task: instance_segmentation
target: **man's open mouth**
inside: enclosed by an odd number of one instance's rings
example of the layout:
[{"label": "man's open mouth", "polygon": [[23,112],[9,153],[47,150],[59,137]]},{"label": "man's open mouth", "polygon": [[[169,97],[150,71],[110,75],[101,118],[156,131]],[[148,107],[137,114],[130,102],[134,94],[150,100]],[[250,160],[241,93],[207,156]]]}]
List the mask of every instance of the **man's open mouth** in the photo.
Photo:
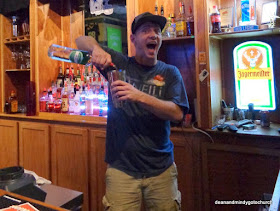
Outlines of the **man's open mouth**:
[{"label": "man's open mouth", "polygon": [[147,48],[149,49],[153,49],[154,50],[155,49],[157,45],[155,44],[147,44]]}]

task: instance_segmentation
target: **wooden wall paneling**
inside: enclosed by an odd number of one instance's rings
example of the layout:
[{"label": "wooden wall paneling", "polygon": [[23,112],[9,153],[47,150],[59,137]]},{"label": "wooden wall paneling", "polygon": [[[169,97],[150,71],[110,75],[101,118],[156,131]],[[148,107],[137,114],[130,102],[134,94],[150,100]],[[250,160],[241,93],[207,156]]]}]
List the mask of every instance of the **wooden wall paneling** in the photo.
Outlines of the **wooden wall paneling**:
[{"label": "wooden wall paneling", "polygon": [[172,141],[174,145],[174,157],[178,172],[178,186],[179,190],[181,193],[182,200],[181,207],[182,205],[182,210],[195,210],[194,207],[194,199],[193,180],[192,163],[193,165],[192,149],[188,146],[192,145],[192,140],[185,140],[181,138],[179,139],[175,138],[171,138]]},{"label": "wooden wall paneling", "polygon": [[90,175],[90,206],[91,210],[101,211],[104,210],[102,203],[102,199],[105,194],[106,185],[105,182],[105,174],[107,167],[107,165],[104,160],[105,158],[105,152],[106,132],[104,131],[94,130],[90,130],[90,163],[89,167]]},{"label": "wooden wall paneling", "polygon": [[127,30],[128,48],[128,55],[130,56],[134,56],[135,54],[135,50],[134,46],[131,42],[130,40],[131,30],[131,25],[136,14],[138,14],[138,7],[136,6],[138,1],[139,0],[128,0],[126,1],[127,15]]},{"label": "wooden wall paneling", "polygon": [[[208,14],[204,11],[207,11],[207,0],[201,1],[194,1],[194,8],[195,30],[195,34],[196,68],[196,75],[197,97],[197,114],[198,126],[202,128],[209,128],[212,123],[211,114],[211,102],[210,95],[211,97],[209,86],[210,88],[210,78],[209,76],[202,82],[199,81],[199,75],[201,71],[205,69],[210,71],[209,62],[209,38],[208,23],[209,19]],[[205,55],[205,61],[199,61],[199,54]]]},{"label": "wooden wall paneling", "polygon": [[[58,73],[58,69],[60,62],[52,59],[48,57],[48,49],[51,44],[63,45],[62,40],[62,35],[61,31],[62,26],[62,22],[60,13],[57,13],[62,7],[61,1],[50,1],[50,3],[41,3],[36,0],[37,7],[34,18],[35,22],[34,24],[35,38],[31,40],[31,46],[35,46],[35,51],[33,55],[35,58],[36,82],[38,84],[36,90],[38,97],[45,87],[47,90],[51,85],[52,80],[56,79]],[[40,106],[37,106],[38,111]]]},{"label": "wooden wall paneling", "polygon": [[223,82],[222,79],[221,59],[220,48],[220,44],[219,40],[214,39],[210,39],[209,46],[210,50],[209,48],[210,72],[210,83],[211,103],[211,119],[212,121],[210,127],[216,125],[216,118],[220,118],[219,117],[221,113],[221,103],[220,103],[223,98],[222,93],[222,82],[227,83],[227,79],[226,78]]},{"label": "wooden wall paneling", "polygon": [[50,165],[50,137],[49,132],[50,134],[49,125],[47,124],[41,123],[23,122],[19,122],[19,149],[20,165],[24,167],[25,169],[33,171],[38,175],[47,179],[51,180]]},{"label": "wooden wall paneling", "polygon": [[[35,79],[36,69],[35,62],[36,54],[35,56],[36,42],[36,35],[38,31],[37,25],[38,26],[37,22],[38,20],[37,15],[38,9],[37,0],[30,0],[29,11],[29,18],[30,36],[30,81],[34,81],[35,83],[36,77]],[[36,94],[38,94],[37,91]],[[36,99],[38,98],[37,96]]]},{"label": "wooden wall paneling", "polygon": [[263,149],[254,147],[242,146],[236,146],[224,144],[214,144],[202,143],[202,166],[204,178],[203,183],[203,188],[205,204],[205,210],[234,210],[238,209],[247,210],[257,210],[258,206],[235,205],[234,208],[230,204],[229,206],[223,205],[224,206],[215,205],[215,200],[231,200],[235,199],[244,200],[261,200],[263,196],[263,193],[273,193],[274,185],[275,184],[279,169],[280,154],[279,150],[269,149]]},{"label": "wooden wall paneling", "polygon": [[56,125],[51,126],[51,166],[52,182],[56,185],[79,191],[83,192],[84,196],[83,210],[88,211],[89,209],[89,185],[89,155],[88,130],[84,128],[70,126]]},{"label": "wooden wall paneling", "polygon": [[1,81],[0,90],[0,112],[4,112],[4,108],[3,110],[5,104],[4,93],[4,59],[3,54],[4,50],[4,44],[3,39],[4,41],[3,30],[4,30],[3,28],[4,16],[0,14],[0,53],[1,51],[0,60],[0,83]]},{"label": "wooden wall paneling", "polygon": [[[77,48],[75,41],[76,38],[80,36],[85,34],[84,11],[77,11],[73,10],[72,6],[70,1],[62,1],[62,7],[64,11],[62,13],[61,20],[62,26],[61,24],[61,29],[62,45],[67,47],[76,48]],[[77,65],[75,64],[64,63],[64,70],[66,67],[66,65],[72,65],[76,71]],[[57,69],[57,75],[58,73],[58,67]],[[77,72],[73,73],[76,74],[76,73]]]},{"label": "wooden wall paneling", "polygon": [[18,124],[16,121],[4,120],[0,120],[0,132],[1,136],[0,141],[0,168],[8,167],[12,166],[16,166],[19,164],[18,151],[19,153],[18,142]]}]

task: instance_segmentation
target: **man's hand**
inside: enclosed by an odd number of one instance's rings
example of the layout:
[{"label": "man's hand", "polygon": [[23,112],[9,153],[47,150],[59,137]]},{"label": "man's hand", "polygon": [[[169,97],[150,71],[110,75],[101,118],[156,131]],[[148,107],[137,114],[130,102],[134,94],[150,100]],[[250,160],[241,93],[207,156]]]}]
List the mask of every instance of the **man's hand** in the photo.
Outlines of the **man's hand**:
[{"label": "man's hand", "polygon": [[169,120],[176,122],[182,121],[183,117],[183,112],[181,108],[177,105],[171,101],[164,101],[143,92],[137,89],[130,84],[120,80],[117,80],[111,83],[111,90],[112,98],[117,100],[118,101],[129,101],[138,103],[144,108],[151,112],[158,117],[162,119]]},{"label": "man's hand", "polygon": [[93,65],[102,70],[108,67],[111,62],[112,64],[112,60],[111,55],[106,52],[99,46],[95,46],[94,50],[92,52],[92,60],[91,60]]},{"label": "man's hand", "polygon": [[77,45],[78,49],[88,51],[92,54],[92,64],[101,69],[102,70],[109,66],[109,65],[112,61],[111,55],[104,51],[93,37],[89,36],[80,36],[75,40]]},{"label": "man's hand", "polygon": [[137,101],[146,94],[142,92],[137,89],[130,84],[120,80],[115,80],[117,81],[112,82],[111,86],[111,90],[112,98],[116,99],[119,101],[126,101],[137,102]]}]

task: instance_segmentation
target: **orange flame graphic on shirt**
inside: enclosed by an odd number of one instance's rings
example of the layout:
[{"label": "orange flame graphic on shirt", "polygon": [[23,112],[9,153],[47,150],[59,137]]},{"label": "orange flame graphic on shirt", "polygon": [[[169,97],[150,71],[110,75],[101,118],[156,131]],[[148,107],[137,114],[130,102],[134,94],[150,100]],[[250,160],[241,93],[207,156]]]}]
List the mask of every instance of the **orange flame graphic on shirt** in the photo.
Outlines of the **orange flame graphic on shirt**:
[{"label": "orange flame graphic on shirt", "polygon": [[242,56],[242,61],[247,68],[247,69],[254,68],[258,68],[263,62],[263,57],[262,52],[258,49],[253,47],[245,50]]}]

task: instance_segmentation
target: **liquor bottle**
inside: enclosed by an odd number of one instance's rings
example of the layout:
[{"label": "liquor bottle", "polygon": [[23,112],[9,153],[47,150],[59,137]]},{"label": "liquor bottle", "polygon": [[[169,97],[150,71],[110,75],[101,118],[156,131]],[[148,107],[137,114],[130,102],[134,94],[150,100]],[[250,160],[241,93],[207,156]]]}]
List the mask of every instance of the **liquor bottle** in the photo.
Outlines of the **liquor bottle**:
[{"label": "liquor bottle", "polygon": [[158,15],[158,7],[156,3],[155,6],[155,10],[154,14],[157,15]]},{"label": "liquor bottle", "polygon": [[212,29],[212,33],[221,33],[221,19],[220,14],[218,10],[216,5],[214,5],[213,8],[212,13],[210,14]]},{"label": "liquor bottle", "polygon": [[62,87],[63,87],[64,81],[64,77],[62,67],[62,66],[60,63],[59,69],[59,73],[57,77],[56,84],[57,82],[57,88]]},{"label": "liquor bottle", "polygon": [[171,18],[170,15],[167,19],[166,25],[165,26],[163,30],[162,31],[162,37],[169,37],[169,33],[168,30],[170,28],[171,24]]},{"label": "liquor bottle", "polygon": [[167,37],[174,38],[176,37],[176,25],[175,21],[174,14],[170,14],[167,20],[167,25],[166,23],[165,29],[164,27],[162,34],[163,32],[163,37]]},{"label": "liquor bottle", "polygon": [[68,91],[68,87],[65,83],[64,90],[61,100],[62,101],[61,104],[61,110],[63,113],[67,113],[69,110],[69,104]]},{"label": "liquor bottle", "polygon": [[181,0],[179,3],[179,12],[178,16],[176,20],[176,36],[179,37],[186,36],[186,22],[185,13],[184,4]]},{"label": "liquor bottle", "polygon": [[189,16],[187,18],[187,36],[191,36],[194,35],[194,17],[193,15],[191,6],[189,6]]},{"label": "liquor bottle", "polygon": [[86,100],[85,98],[86,102],[85,101],[86,108],[86,115],[93,115],[93,94],[92,90],[88,84],[86,92]]},{"label": "liquor bottle", "polygon": [[39,102],[40,106],[40,112],[46,112],[47,110],[48,95],[47,90],[46,92],[46,88],[45,87],[42,93],[42,96],[41,96],[39,101],[40,103]]},{"label": "liquor bottle", "polygon": [[9,101],[6,101],[5,104],[4,111],[6,114],[10,114],[11,112],[11,105]]},{"label": "liquor bottle", "polygon": [[79,89],[82,89],[78,87],[75,89],[77,90],[74,98],[74,114],[80,115],[80,110],[81,112],[80,107],[80,93]]},{"label": "liquor bottle", "polygon": [[52,93],[52,89],[50,88],[48,92],[48,101],[47,106],[48,112],[53,112],[54,110],[54,101]]},{"label": "liquor bottle", "polygon": [[69,65],[67,65],[66,68],[64,78],[64,84],[63,84],[64,86],[66,81],[67,85],[70,80],[70,78],[69,71],[70,73]]},{"label": "liquor bottle", "polygon": [[75,101],[75,94],[74,89],[74,85],[72,82],[71,87],[71,89],[69,97],[69,113],[74,113]]},{"label": "liquor bottle", "polygon": [[62,46],[54,44],[53,44],[49,47],[48,52],[48,56],[54,59],[62,61],[71,63],[75,63],[79,64],[86,65],[90,63],[91,56],[89,52]]},{"label": "liquor bottle", "polygon": [[164,16],[164,8],[162,4],[161,7],[161,16]]},{"label": "liquor bottle", "polygon": [[81,83],[81,80],[80,69],[77,69],[77,74],[75,78],[75,81],[77,81],[77,83],[80,87]]},{"label": "liquor bottle", "polygon": [[85,87],[84,84],[82,88],[80,88],[80,115],[85,115],[85,111],[86,107],[85,102]]},{"label": "liquor bottle", "polygon": [[11,107],[11,113],[17,113],[18,111],[18,101],[14,90],[12,90],[11,93],[9,100]]}]

